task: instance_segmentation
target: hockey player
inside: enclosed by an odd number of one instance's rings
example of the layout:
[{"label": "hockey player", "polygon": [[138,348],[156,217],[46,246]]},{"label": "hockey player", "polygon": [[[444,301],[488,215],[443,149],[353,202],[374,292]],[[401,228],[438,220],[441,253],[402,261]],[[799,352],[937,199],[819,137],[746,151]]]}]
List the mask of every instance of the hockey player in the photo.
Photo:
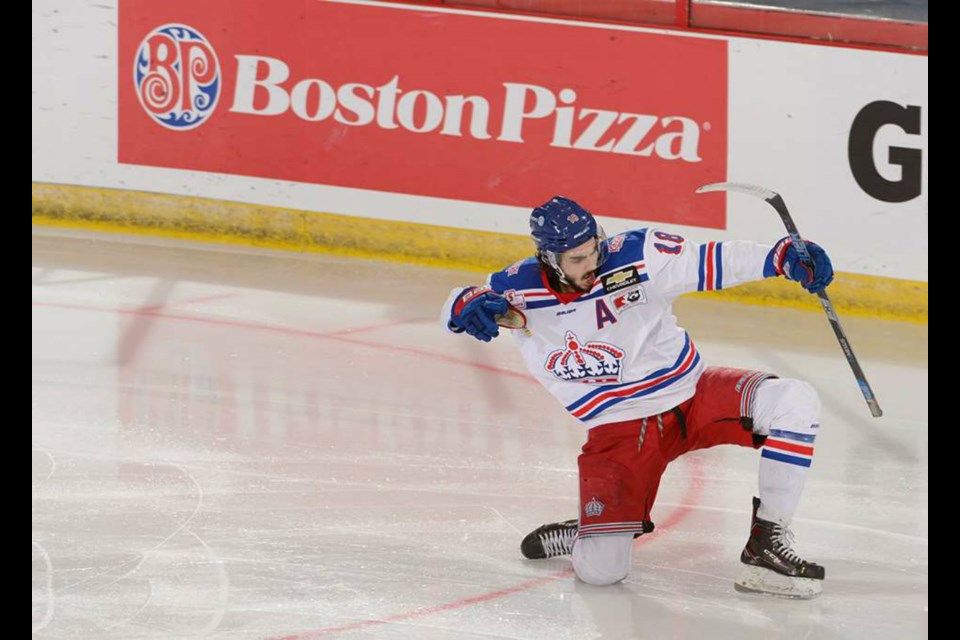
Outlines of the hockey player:
[{"label": "hockey player", "polygon": [[759,498],[754,498],[750,532],[740,559],[744,566],[735,582],[736,589],[805,598],[819,595],[825,568],[801,558],[794,550],[790,528],[811,463],[821,408],[816,390],[804,381],[780,378],[768,372],[706,366],[695,345],[672,312],[672,300],[686,292],[722,289],[769,277],[783,276],[816,293],[833,281],[832,265],[822,247],[806,241],[814,265],[803,264],[788,236],[771,246],[747,242],[725,241],[699,244],[679,235],[655,228],[640,228],[608,239],[591,213],[570,199],[558,196],[531,211],[530,225],[537,255],[490,275],[485,285],[454,289],[442,309],[442,321],[448,330],[488,342],[499,335],[499,325],[520,329],[512,332],[530,371],[588,430],[579,460],[580,517],[539,527],[522,540],[521,553],[532,560],[570,554],[577,578],[592,585],[611,585],[624,579],[630,570],[633,539],[653,530],[652,512],[662,474],[670,462],[686,452],[728,443],[759,449]]}]

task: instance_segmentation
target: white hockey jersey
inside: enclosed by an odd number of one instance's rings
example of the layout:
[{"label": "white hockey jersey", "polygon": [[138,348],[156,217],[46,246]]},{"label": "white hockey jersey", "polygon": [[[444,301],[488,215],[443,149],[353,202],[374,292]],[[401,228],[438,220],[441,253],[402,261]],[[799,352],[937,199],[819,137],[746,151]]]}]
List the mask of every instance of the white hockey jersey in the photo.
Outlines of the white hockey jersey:
[{"label": "white hockey jersey", "polygon": [[[690,336],[678,324],[672,310],[673,299],[687,292],[716,290],[764,278],[764,265],[771,246],[747,242],[708,242],[702,245],[661,230],[645,227],[607,239],[608,255],[590,292],[576,295],[552,292],[536,258],[528,258],[489,276],[487,284],[527,316],[527,330],[510,330],[532,375],[565,406],[569,413],[588,427],[639,418],[667,411],[693,396],[704,364]],[[446,327],[453,303],[464,288],[453,290],[441,313]]]}]

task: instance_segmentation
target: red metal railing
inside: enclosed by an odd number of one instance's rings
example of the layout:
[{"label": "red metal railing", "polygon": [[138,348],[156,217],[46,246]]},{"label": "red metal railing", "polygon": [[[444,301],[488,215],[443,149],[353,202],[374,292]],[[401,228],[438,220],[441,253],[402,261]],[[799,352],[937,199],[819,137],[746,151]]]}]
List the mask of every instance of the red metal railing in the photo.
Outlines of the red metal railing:
[{"label": "red metal railing", "polygon": [[441,5],[452,7],[490,9],[523,13],[708,31],[717,31],[732,35],[743,34],[844,44],[891,50],[926,53],[928,49],[928,24],[919,22],[910,22],[844,14],[806,12],[754,5],[744,5],[715,0],[383,0],[407,3]]}]

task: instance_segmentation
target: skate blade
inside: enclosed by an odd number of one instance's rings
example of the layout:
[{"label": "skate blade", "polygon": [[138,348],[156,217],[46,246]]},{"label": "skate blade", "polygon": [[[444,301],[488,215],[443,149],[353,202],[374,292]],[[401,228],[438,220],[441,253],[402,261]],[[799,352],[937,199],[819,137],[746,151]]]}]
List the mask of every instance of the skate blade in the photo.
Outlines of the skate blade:
[{"label": "skate blade", "polygon": [[754,593],[794,599],[812,599],[818,597],[822,591],[822,581],[810,578],[801,578],[788,576],[760,567],[745,565],[734,583],[734,587],[737,591],[745,593]]}]

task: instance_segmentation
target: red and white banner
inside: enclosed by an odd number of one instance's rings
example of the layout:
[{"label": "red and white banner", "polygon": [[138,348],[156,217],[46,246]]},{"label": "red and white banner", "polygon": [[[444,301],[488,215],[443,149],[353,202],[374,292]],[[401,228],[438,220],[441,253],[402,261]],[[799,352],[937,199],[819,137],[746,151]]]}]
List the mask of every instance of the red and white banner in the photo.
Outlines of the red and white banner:
[{"label": "red and white banner", "polygon": [[125,0],[119,3],[119,161],[123,163],[230,174],[527,207],[536,205],[559,193],[575,199],[596,214],[725,229],[724,199],[693,196],[696,186],[727,179],[727,41],[631,31],[597,26],[547,23],[479,15],[326,2],[277,4],[265,12],[263,0],[170,0],[160,3]]}]

